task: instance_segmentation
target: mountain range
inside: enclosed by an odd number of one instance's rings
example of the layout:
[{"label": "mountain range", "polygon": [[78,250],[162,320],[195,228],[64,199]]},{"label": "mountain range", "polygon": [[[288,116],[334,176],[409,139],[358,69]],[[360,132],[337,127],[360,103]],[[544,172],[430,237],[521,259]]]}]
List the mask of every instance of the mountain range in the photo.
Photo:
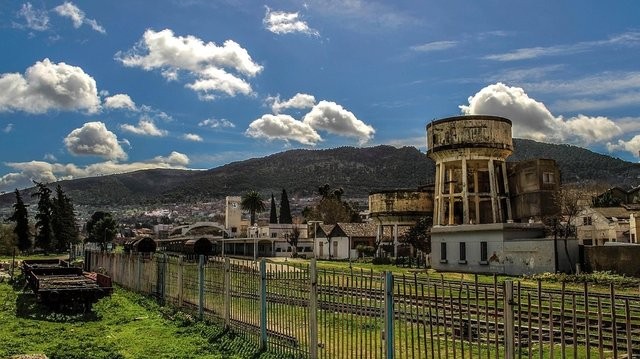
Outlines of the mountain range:
[{"label": "mountain range", "polygon": [[[328,183],[334,188],[343,187],[346,198],[364,198],[372,191],[399,188],[413,188],[433,181],[434,163],[415,147],[396,147],[382,145],[368,148],[344,147],[320,150],[295,149],[260,158],[255,158],[232,163],[205,171],[157,169],[103,176],[61,181],[60,185],[75,203],[85,205],[118,205],[176,203],[187,203],[241,194],[251,189],[259,190],[266,197],[272,193],[279,193],[284,187],[291,196],[309,196],[314,194],[321,185]],[[507,160],[516,161],[538,158],[548,158],[556,160],[561,170],[563,183],[590,182],[603,182],[610,186],[630,187],[640,185],[640,164],[625,161],[571,145],[542,143],[530,140],[514,139],[514,154]],[[16,200],[12,192],[0,196],[0,206],[10,206]],[[31,189],[27,189],[24,198],[30,198]]]}]

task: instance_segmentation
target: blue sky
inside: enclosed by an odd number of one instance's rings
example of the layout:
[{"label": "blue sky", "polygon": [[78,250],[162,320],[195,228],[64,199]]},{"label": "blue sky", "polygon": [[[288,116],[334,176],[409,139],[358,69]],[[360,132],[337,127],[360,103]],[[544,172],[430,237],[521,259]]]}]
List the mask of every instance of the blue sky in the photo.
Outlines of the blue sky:
[{"label": "blue sky", "polygon": [[640,4],[636,1],[405,1],[331,0],[258,2],[254,0],[198,1],[30,1],[0,0],[0,192],[29,186],[31,178],[45,182],[157,167],[203,169],[295,148],[330,148],[339,146],[410,145],[425,150],[425,124],[433,119],[462,114],[493,114],[512,119],[514,136],[555,143],[571,143],[637,163],[640,146]]}]

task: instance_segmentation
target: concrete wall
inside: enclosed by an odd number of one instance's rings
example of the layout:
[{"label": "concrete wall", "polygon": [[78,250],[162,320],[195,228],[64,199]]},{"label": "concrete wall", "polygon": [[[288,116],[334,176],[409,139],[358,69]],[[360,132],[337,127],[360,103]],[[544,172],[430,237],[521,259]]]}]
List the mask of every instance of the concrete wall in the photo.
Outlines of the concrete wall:
[{"label": "concrete wall", "polygon": [[427,144],[428,152],[437,151],[440,149],[469,147],[481,147],[507,149],[512,150],[511,121],[501,117],[480,115],[474,115],[470,116],[460,116],[442,119],[432,122],[427,125]]},{"label": "concrete wall", "polygon": [[[548,272],[555,272],[554,241],[548,238],[541,238],[544,233],[544,228],[538,224],[529,225],[521,224],[487,224],[485,225],[470,225],[450,227],[433,227],[432,232],[432,248],[431,257],[432,267],[437,270],[476,273],[491,273],[515,275],[530,274]],[[571,262],[567,260],[564,250],[563,241],[558,241],[557,251],[559,263],[559,270],[568,272],[578,259],[578,243],[574,240],[570,240],[568,246]],[[481,261],[481,242],[487,242],[487,261]],[[466,262],[460,260],[460,242],[465,242],[466,252]],[[447,243],[447,257],[444,262],[441,258],[441,243]]]},{"label": "concrete wall", "polygon": [[[331,258],[336,259],[348,259],[350,254],[349,241],[347,237],[333,237],[331,243]],[[316,252],[319,258],[329,259],[329,243],[326,238],[317,238],[316,247]],[[336,246],[336,242],[337,244],[337,249]]]},{"label": "concrete wall", "polygon": [[584,267],[585,271],[611,271],[617,273],[636,277],[640,277],[640,267],[638,264],[638,258],[640,258],[640,245],[628,244],[622,245],[588,246],[584,246]]},{"label": "concrete wall", "polygon": [[408,213],[415,213],[418,215],[425,216],[433,212],[433,192],[410,190],[395,190],[393,191],[383,191],[369,194],[369,211],[372,216],[379,214]]}]

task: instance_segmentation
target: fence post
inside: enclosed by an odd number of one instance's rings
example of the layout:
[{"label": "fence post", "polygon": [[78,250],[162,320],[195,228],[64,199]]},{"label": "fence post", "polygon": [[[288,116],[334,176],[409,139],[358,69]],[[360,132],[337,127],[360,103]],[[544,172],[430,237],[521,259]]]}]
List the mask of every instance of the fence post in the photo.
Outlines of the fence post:
[{"label": "fence post", "polygon": [[199,320],[203,320],[204,308],[204,262],[205,258],[204,255],[199,255],[198,273],[199,273],[198,277],[199,281],[199,301],[198,308]]},{"label": "fence post", "polygon": [[318,359],[318,337],[317,314],[318,285],[317,284],[317,274],[316,259],[314,258],[310,260],[309,275],[310,282],[309,303],[309,353],[311,359]]},{"label": "fence post", "polygon": [[260,334],[261,338],[260,343],[260,350],[266,350],[267,344],[267,312],[266,303],[267,305],[266,296],[266,262],[264,258],[260,262],[260,276],[261,280],[260,285]]},{"label": "fence post", "polygon": [[177,279],[178,301],[178,307],[182,307],[183,303],[183,257],[181,256],[179,257],[178,258],[178,268]]},{"label": "fence post", "polygon": [[140,253],[138,253],[137,258],[137,279],[136,290],[139,292],[141,292],[141,287],[142,267],[142,257]]},{"label": "fence post", "polygon": [[514,306],[514,302],[513,283],[510,279],[504,282],[504,328],[505,338],[504,336],[505,358],[508,359],[515,359],[514,341],[515,334]]},{"label": "fence post", "polygon": [[231,298],[231,284],[230,263],[230,259],[227,257],[225,257],[224,268],[224,284],[223,288],[224,292],[224,324],[226,330],[230,327],[230,320]]},{"label": "fence post", "polygon": [[390,272],[385,272],[385,323],[386,357],[388,359],[394,359],[394,308],[393,291],[394,285],[393,274]]}]

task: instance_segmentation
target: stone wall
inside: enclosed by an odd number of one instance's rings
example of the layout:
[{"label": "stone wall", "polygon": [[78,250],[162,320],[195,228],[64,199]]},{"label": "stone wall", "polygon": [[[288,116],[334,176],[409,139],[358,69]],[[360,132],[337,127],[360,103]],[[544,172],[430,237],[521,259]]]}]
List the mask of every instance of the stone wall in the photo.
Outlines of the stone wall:
[{"label": "stone wall", "polygon": [[596,271],[611,271],[617,273],[636,277],[640,277],[640,266],[638,266],[638,258],[640,258],[640,245],[627,244],[627,245],[586,246],[584,246],[584,269],[589,272]]}]

